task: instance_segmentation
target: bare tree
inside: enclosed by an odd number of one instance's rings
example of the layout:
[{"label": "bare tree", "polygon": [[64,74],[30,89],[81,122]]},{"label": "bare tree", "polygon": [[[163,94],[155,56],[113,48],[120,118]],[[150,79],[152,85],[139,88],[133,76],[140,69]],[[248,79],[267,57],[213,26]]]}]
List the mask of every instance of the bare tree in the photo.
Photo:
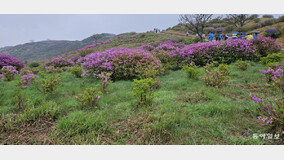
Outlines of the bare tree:
[{"label": "bare tree", "polygon": [[208,23],[211,19],[213,14],[187,14],[183,15],[180,15],[179,20],[189,31],[191,31],[199,36],[200,39],[203,40],[202,34],[204,33],[204,28],[206,27],[207,21]]},{"label": "bare tree", "polygon": [[226,19],[229,24],[233,24],[236,28],[240,29],[245,25],[245,21],[246,22],[251,19],[251,18],[252,17],[247,14],[228,14],[227,17],[227,19]]}]

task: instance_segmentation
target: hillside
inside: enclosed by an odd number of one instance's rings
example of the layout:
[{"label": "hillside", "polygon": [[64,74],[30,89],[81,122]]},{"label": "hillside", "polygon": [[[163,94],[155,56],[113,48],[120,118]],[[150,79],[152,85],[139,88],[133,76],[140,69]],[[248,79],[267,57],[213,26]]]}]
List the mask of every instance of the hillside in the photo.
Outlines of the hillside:
[{"label": "hillside", "polygon": [[83,47],[87,45],[104,41],[111,39],[116,35],[113,34],[104,33],[100,34],[96,34],[80,41],[55,40],[50,40],[35,42],[27,43],[10,47],[5,47],[0,49],[0,52],[5,54],[10,55],[19,59],[27,61],[40,60],[49,58],[69,52]]}]

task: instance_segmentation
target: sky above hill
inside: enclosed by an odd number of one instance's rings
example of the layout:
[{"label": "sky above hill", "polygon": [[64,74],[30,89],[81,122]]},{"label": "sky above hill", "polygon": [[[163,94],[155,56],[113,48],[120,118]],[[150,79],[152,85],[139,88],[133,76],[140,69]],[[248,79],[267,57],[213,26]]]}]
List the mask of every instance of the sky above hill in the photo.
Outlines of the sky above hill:
[{"label": "sky above hill", "polygon": [[154,29],[152,28],[166,29],[175,25],[178,24],[178,15],[174,14],[165,14],[155,15],[147,14],[143,15],[139,14],[113,15],[109,14],[85,15],[61,15],[53,15],[49,14],[45,15],[6,15],[2,14],[4,15],[0,15],[0,47],[8,46],[12,46],[25,43],[32,41],[38,41],[50,39],[51,40],[81,40],[90,36],[97,33],[112,33],[116,34],[128,32],[145,32]]}]

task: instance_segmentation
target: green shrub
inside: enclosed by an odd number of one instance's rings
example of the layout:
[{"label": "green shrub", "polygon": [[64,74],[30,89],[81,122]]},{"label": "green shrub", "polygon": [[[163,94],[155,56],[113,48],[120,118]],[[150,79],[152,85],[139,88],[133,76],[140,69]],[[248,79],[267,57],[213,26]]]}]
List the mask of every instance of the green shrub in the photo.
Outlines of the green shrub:
[{"label": "green shrub", "polygon": [[58,131],[63,134],[67,136],[72,136],[90,132],[103,133],[107,131],[108,131],[107,123],[103,120],[101,116],[98,116],[94,113],[85,112],[81,111],[77,111],[70,113],[68,116],[63,118],[58,121],[57,126]]},{"label": "green shrub", "polygon": [[269,20],[265,20],[265,21],[261,23],[262,28],[263,27],[267,26],[272,25],[276,22],[274,19],[267,19]]},{"label": "green shrub", "polygon": [[218,67],[219,70],[223,75],[228,76],[231,72],[231,67],[225,64],[220,64]]},{"label": "green shrub", "polygon": [[244,71],[248,69],[248,63],[246,61],[238,60],[236,63],[238,71],[239,70],[240,70]]},{"label": "green shrub", "polygon": [[188,78],[191,79],[198,79],[199,78],[200,70],[198,70],[198,67],[194,65],[195,66],[184,66],[183,69],[186,73]]},{"label": "green shrub", "polygon": [[260,18],[256,18],[252,20],[256,23],[259,23],[260,22]]},{"label": "green shrub", "polygon": [[281,53],[276,54],[278,53],[272,53],[274,54],[271,54],[265,57],[261,58],[261,59],[260,63],[266,66],[270,64],[271,63],[279,62],[283,60],[284,60],[284,55]]},{"label": "green shrub", "polygon": [[33,122],[37,120],[38,118],[43,117],[47,118],[56,119],[58,117],[60,109],[59,111],[59,109],[54,102],[49,102],[49,103],[42,105],[38,107],[32,107],[24,111],[24,113],[19,116],[19,121],[22,122],[32,121]]},{"label": "green shrub", "polygon": [[81,67],[75,66],[76,67],[72,67],[70,70],[73,75],[77,78],[81,78],[83,76],[81,76],[83,73],[83,71]]},{"label": "green shrub", "polygon": [[60,86],[60,74],[56,74],[58,75],[53,75],[43,78],[41,82],[42,90],[43,93],[49,93],[53,92],[56,88]]},{"label": "green shrub", "polygon": [[218,69],[214,69],[209,67],[209,68],[205,69],[205,75],[202,77],[204,82],[206,86],[209,86],[219,88],[223,86],[225,86],[229,84],[229,80],[230,80],[228,76],[230,74],[231,70],[229,66],[222,64],[220,65],[219,65]]},{"label": "green shrub", "polygon": [[36,68],[37,67],[41,65],[37,62],[31,62],[29,65],[30,68]]},{"label": "green shrub", "polygon": [[76,98],[80,103],[81,101],[82,107],[90,108],[99,109],[99,101],[102,95],[102,92],[97,88],[99,87],[89,87],[91,88],[87,88],[84,92],[84,93],[77,96],[76,97]]},{"label": "green shrub", "polygon": [[284,16],[282,16],[278,18],[278,22],[284,22]]},{"label": "green shrub", "polygon": [[134,95],[139,98],[139,105],[142,106],[151,106],[153,102],[154,97],[153,92],[153,86],[155,85],[156,81],[152,78],[148,78],[144,79],[138,80],[136,78],[132,84],[133,86]]},{"label": "green shrub", "polygon": [[93,52],[94,50],[91,48],[90,48],[83,50],[79,51],[79,55],[82,57],[84,57],[89,54]]},{"label": "green shrub", "polygon": [[273,15],[265,15],[261,16],[264,18],[274,18]]}]

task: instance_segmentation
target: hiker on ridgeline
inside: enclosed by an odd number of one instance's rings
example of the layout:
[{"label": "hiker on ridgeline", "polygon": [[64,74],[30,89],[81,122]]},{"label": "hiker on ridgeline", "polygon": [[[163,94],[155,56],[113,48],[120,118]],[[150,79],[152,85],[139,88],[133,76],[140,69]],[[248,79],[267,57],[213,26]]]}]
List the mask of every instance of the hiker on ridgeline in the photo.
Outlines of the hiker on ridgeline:
[{"label": "hiker on ridgeline", "polygon": [[210,32],[210,34],[208,36],[209,41],[212,41],[214,37],[214,36],[213,32]]}]

